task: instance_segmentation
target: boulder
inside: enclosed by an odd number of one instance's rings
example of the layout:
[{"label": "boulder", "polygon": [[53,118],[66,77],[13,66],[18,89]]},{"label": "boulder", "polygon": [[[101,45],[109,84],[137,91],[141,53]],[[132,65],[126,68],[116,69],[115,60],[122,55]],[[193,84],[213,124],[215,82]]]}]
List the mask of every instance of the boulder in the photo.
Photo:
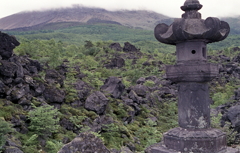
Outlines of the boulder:
[{"label": "boulder", "polygon": [[28,92],[29,94],[30,88],[29,90],[29,85],[23,85],[20,87],[14,87],[12,90],[11,95],[10,93],[11,99],[11,101],[17,101],[23,97],[23,96],[27,95]]},{"label": "boulder", "polygon": [[123,51],[126,52],[137,52],[140,50],[138,49],[133,45],[128,42],[125,42],[124,44]]},{"label": "boulder", "polygon": [[116,77],[108,77],[110,78],[106,79],[103,86],[100,87],[101,91],[111,94],[112,97],[115,98],[120,98],[125,89],[125,85],[122,83],[121,79],[120,79]]},{"label": "boulder", "polygon": [[7,86],[0,80],[0,96],[1,98],[6,96],[5,95],[5,94],[7,90]]},{"label": "boulder", "polygon": [[79,136],[74,139],[69,143],[63,146],[59,152],[57,153],[110,153],[110,152],[104,144],[101,139],[90,133],[83,133],[79,135]]},{"label": "boulder", "polygon": [[27,56],[13,56],[8,60],[11,62],[15,63],[18,67],[17,75],[19,75],[16,77],[21,77],[24,73],[28,75],[36,74],[43,69],[41,65],[38,61],[29,59]]},{"label": "boulder", "polygon": [[234,91],[234,100],[239,100],[240,98],[240,88],[238,88],[238,89]]},{"label": "boulder", "polygon": [[110,63],[103,65],[107,68],[110,69],[117,68],[121,68],[125,66],[125,60],[123,58],[119,57],[114,57],[116,58],[111,59]]},{"label": "boulder", "polygon": [[48,86],[46,87],[45,88],[43,95],[46,100],[50,103],[63,103],[63,102],[65,98],[65,92],[62,90],[58,89],[55,87]]},{"label": "boulder", "polygon": [[231,49],[235,52],[238,51],[240,51],[240,48],[239,47],[235,47]]},{"label": "boulder", "polygon": [[45,80],[50,84],[60,84],[62,87],[64,83],[64,77],[57,72],[56,70],[51,69],[46,71]]},{"label": "boulder", "polygon": [[44,83],[40,82],[42,81],[35,80],[33,85],[31,87],[32,95],[36,97],[39,96],[41,96],[45,90],[45,86]]},{"label": "boulder", "polygon": [[230,62],[231,59],[229,59],[231,58],[224,55],[219,55],[220,58],[222,62]]},{"label": "boulder", "polygon": [[69,131],[74,131],[74,133],[76,129],[77,131],[77,128],[74,123],[73,123],[69,120],[65,118],[64,118],[60,120],[60,123],[61,127],[62,127]]},{"label": "boulder", "polygon": [[102,132],[102,129],[107,127],[106,126],[106,125],[114,123],[114,119],[110,116],[102,115],[100,116],[95,119],[94,120],[92,123],[92,125],[88,126],[92,129],[89,131],[98,132],[96,133],[101,132]]},{"label": "boulder", "polygon": [[14,77],[18,69],[18,67],[15,63],[6,61],[5,60],[1,60],[3,61],[0,61],[0,75],[7,77],[12,77],[10,78]]},{"label": "boulder", "polygon": [[150,66],[152,64],[147,61],[141,64],[144,66]]},{"label": "boulder", "polygon": [[124,153],[133,153],[128,147],[124,146],[125,147],[121,147],[121,152]]},{"label": "boulder", "polygon": [[11,135],[8,135],[6,141],[4,149],[5,149],[4,152],[5,153],[23,153],[20,148],[22,147],[22,145],[19,139],[16,138]]},{"label": "boulder", "polygon": [[93,93],[86,99],[84,107],[88,110],[93,111],[100,115],[101,114],[103,114],[105,112],[106,108],[107,105],[109,100],[108,100],[102,92],[98,91],[97,91]]},{"label": "boulder", "polygon": [[237,124],[239,127],[237,128],[240,128],[240,109],[240,105],[235,105],[237,106],[233,106],[228,109],[227,115],[227,119],[231,122],[232,126],[232,127],[236,127]]},{"label": "boulder", "polygon": [[7,146],[4,151],[3,153],[25,153],[19,149],[19,148],[11,146]]},{"label": "boulder", "polygon": [[141,86],[144,82],[145,84],[146,79],[143,77],[139,78],[136,82],[137,84],[141,84]]},{"label": "boulder", "polygon": [[87,97],[88,95],[89,97],[90,92],[92,89],[92,87],[91,87],[85,82],[81,80],[78,80],[74,85],[74,86],[77,91],[78,97],[80,100],[84,100],[85,101]]},{"label": "boulder", "polygon": [[63,63],[61,65],[56,68],[56,69],[60,75],[65,76],[66,76],[67,71],[68,72],[67,68],[69,67]]},{"label": "boulder", "polygon": [[135,92],[136,91],[131,90],[128,95],[129,98],[134,102],[138,104],[144,103],[143,102],[143,98],[138,96]]},{"label": "boulder", "polygon": [[0,56],[4,59],[9,59],[13,54],[13,50],[15,47],[20,45],[20,44],[16,39],[14,36],[9,36],[8,34],[2,33],[0,31]]},{"label": "boulder", "polygon": [[119,43],[114,43],[110,44],[109,48],[110,48],[116,51],[122,51],[123,49]]},{"label": "boulder", "polygon": [[158,93],[159,95],[160,96],[162,97],[160,98],[171,98],[176,97],[176,91],[175,90],[168,87],[164,87],[160,88]]},{"label": "boulder", "polygon": [[133,91],[139,96],[145,98],[146,97],[148,92],[149,92],[149,88],[143,85],[139,84],[133,87],[132,88]]}]

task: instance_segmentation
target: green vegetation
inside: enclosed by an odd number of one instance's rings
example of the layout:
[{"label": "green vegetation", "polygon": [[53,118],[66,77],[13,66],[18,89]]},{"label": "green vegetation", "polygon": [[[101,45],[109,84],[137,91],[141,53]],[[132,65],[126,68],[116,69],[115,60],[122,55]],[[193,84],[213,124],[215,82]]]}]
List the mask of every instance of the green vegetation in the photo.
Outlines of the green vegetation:
[{"label": "green vegetation", "polygon": [[[34,40],[39,39],[44,40],[48,40],[53,39],[58,42],[59,41],[70,44],[79,45],[84,45],[85,41],[91,40],[92,42],[107,41],[123,43],[128,41],[135,45],[143,51],[143,50],[150,53],[157,52],[167,53],[171,53],[175,51],[175,46],[167,45],[157,42],[154,36],[153,31],[149,30],[137,29],[133,29],[123,26],[119,25],[107,24],[92,24],[94,25],[81,24],[71,27],[67,27],[63,26],[63,28],[58,26],[57,24],[53,24],[54,28],[50,28],[55,30],[46,30],[24,31],[2,31],[17,37],[22,43],[22,39]],[[238,34],[240,30],[233,30],[237,28],[231,28],[231,35],[225,40],[217,43],[209,44],[209,49],[218,50],[222,50],[228,47],[235,47],[239,46],[240,36],[236,34]],[[238,25],[234,27],[239,27]]]},{"label": "green vegetation", "polygon": [[[3,134],[3,136],[8,133],[8,125],[4,125],[6,121],[10,121],[13,116],[17,118],[19,114],[24,114],[28,116],[30,121],[27,134],[23,134],[16,132],[16,136],[22,143],[22,148],[25,153],[40,152],[56,153],[63,145],[62,140],[67,138],[71,140],[80,133],[91,130],[90,125],[101,117],[94,112],[84,109],[83,104],[73,105],[73,103],[83,103],[85,99],[79,98],[78,94],[80,90],[74,87],[78,81],[83,81],[89,88],[89,94],[100,89],[106,79],[111,76],[115,76],[119,77],[127,88],[136,85],[136,81],[141,77],[156,76],[162,80],[165,73],[165,65],[175,63],[176,56],[174,54],[175,50],[174,46],[164,45],[156,41],[151,31],[136,29],[131,29],[117,25],[109,25],[100,24],[96,25],[79,25],[75,27],[55,30],[16,32],[7,32],[15,35],[22,44],[14,50],[16,55],[27,55],[31,58],[38,61],[44,66],[44,70],[49,69],[59,69],[59,65],[64,64],[67,68],[63,85],[55,84],[56,88],[64,89],[66,96],[64,102],[59,110],[53,108],[53,106],[43,105],[34,96],[31,103],[35,105],[33,110],[24,112],[21,106],[8,101],[4,99],[0,99],[0,117],[4,118],[3,129],[7,129]],[[174,127],[178,126],[177,111],[177,99],[167,95],[160,100],[155,95],[159,93],[149,93],[152,101],[148,103],[138,104],[137,108],[128,105],[119,99],[114,99],[107,95],[109,102],[107,107],[105,116],[111,118],[113,121],[102,126],[102,131],[94,134],[102,139],[108,148],[114,148],[119,150],[124,146],[131,144],[136,148],[136,152],[141,152],[150,145],[155,143],[161,141],[163,133]],[[219,80],[214,80],[210,90],[210,95],[214,101],[212,108],[227,103],[234,93],[234,90],[239,87],[239,80],[230,77]],[[226,40],[222,42],[210,45],[209,54],[218,57],[218,55],[226,55],[231,59],[240,52],[233,52],[232,47],[238,46],[240,37],[232,35]],[[108,47],[112,42],[120,42],[121,47],[126,40],[138,47],[141,52],[136,54],[131,53],[134,58],[130,57],[126,52],[113,50]],[[125,62],[124,66],[120,68],[106,68],[105,64],[109,64],[112,60],[118,57],[124,58]],[[68,120],[69,124],[73,124],[73,129],[69,130],[60,126],[59,120]],[[33,77],[34,81],[40,81],[44,83],[44,71],[40,74]],[[155,81],[147,80],[143,85],[150,88],[155,86]],[[212,119],[213,127],[221,128],[218,126],[220,116]],[[44,146],[40,143],[43,138],[47,141]],[[139,112],[133,115],[137,109]],[[4,144],[4,139],[0,140]],[[217,51],[219,48],[222,52]],[[212,58],[211,62],[215,62]],[[229,142],[232,142],[230,137]]]},{"label": "green vegetation", "polygon": [[29,110],[28,116],[31,122],[30,123],[29,129],[34,133],[40,136],[47,137],[51,136],[51,134],[58,131],[59,125],[59,115],[60,115],[57,109],[54,109],[54,107],[49,105],[45,105],[38,107],[37,107],[33,105],[34,109],[30,111]]},{"label": "green vegetation", "polygon": [[11,126],[11,124],[9,124],[9,123],[5,121],[1,118],[0,121],[0,152],[2,150],[4,145],[5,145],[6,141],[6,135],[11,132],[13,132],[13,130]]}]

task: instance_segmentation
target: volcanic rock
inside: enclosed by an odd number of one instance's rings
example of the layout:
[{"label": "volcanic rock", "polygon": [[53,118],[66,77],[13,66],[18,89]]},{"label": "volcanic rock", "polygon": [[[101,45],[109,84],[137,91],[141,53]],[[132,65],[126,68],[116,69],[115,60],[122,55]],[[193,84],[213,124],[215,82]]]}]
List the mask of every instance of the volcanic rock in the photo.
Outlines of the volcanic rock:
[{"label": "volcanic rock", "polygon": [[128,42],[125,42],[124,44],[123,51],[126,52],[137,52],[140,50],[138,49],[133,45]]},{"label": "volcanic rock", "polygon": [[8,34],[2,33],[0,31],[0,56],[4,59],[9,59],[13,54],[13,49],[17,46],[21,44],[16,40],[17,39],[13,36],[9,36]]},{"label": "volcanic rock", "polygon": [[110,48],[116,51],[122,51],[123,49],[119,43],[114,43],[110,44],[109,48]]},{"label": "volcanic rock", "polygon": [[97,91],[93,93],[86,99],[85,104],[85,108],[88,110],[96,112],[98,114],[103,114],[105,112],[106,108],[107,105],[109,100],[108,100],[102,92],[98,91]]},{"label": "volcanic rock", "polygon": [[103,86],[100,87],[101,91],[111,94],[112,97],[117,99],[120,98],[125,88],[125,86],[122,82],[121,79],[120,79],[116,77],[108,77],[110,78],[106,79]]},{"label": "volcanic rock", "polygon": [[100,139],[94,135],[89,133],[83,133],[74,139],[69,143],[63,146],[61,149],[58,153],[78,153],[76,152],[83,153],[110,153],[110,152],[103,143],[101,139]]}]

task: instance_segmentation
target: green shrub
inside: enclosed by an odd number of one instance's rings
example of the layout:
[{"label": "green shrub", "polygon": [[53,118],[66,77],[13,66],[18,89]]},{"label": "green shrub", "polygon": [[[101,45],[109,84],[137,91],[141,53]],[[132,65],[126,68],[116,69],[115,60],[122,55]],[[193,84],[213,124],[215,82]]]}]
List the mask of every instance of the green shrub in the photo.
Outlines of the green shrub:
[{"label": "green shrub", "polygon": [[227,83],[226,85],[222,87],[223,86],[219,86],[215,87],[215,92],[211,94],[213,95],[211,97],[214,102],[214,105],[213,103],[212,107],[216,107],[220,105],[225,104],[227,102],[229,102],[230,98],[234,95],[234,91],[236,88],[236,86],[234,85],[229,84],[231,83]]},{"label": "green shrub", "polygon": [[51,140],[53,141],[47,141],[46,143],[46,147],[47,153],[56,153],[63,147],[63,143],[59,141]]},{"label": "green shrub", "polygon": [[44,106],[36,107],[34,105],[34,109],[30,111],[29,112],[28,116],[31,122],[30,123],[29,129],[35,133],[41,136],[50,136],[53,132],[57,132],[57,130],[59,126],[59,115],[60,115],[59,111],[52,106],[48,105],[42,105]]},{"label": "green shrub", "polygon": [[229,146],[237,142],[234,141],[236,141],[237,131],[235,131],[233,132],[234,129],[232,129],[231,124],[230,122],[226,122],[226,123],[222,128],[220,125],[221,120],[222,116],[222,115],[220,112],[217,116],[211,117],[211,127],[214,128],[220,129],[222,131],[226,133],[227,143]]},{"label": "green shrub", "polygon": [[151,80],[147,80],[143,85],[150,87],[152,87],[156,84]]},{"label": "green shrub", "polygon": [[10,124],[2,119],[0,119],[0,151],[5,144],[6,142],[6,134],[8,134],[8,133],[13,131],[12,127],[11,129],[11,124]]}]

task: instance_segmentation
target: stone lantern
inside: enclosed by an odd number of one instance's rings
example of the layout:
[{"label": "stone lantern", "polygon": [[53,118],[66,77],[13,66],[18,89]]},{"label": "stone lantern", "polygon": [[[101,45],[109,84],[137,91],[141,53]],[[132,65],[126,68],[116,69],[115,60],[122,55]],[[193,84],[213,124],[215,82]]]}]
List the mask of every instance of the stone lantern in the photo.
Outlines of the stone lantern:
[{"label": "stone lantern", "polygon": [[176,65],[171,65],[167,66],[166,71],[167,78],[172,81],[178,83],[178,117],[179,127],[170,130],[164,134],[162,142],[149,148],[147,152],[154,153],[233,153],[237,153],[237,151],[231,148],[227,148],[226,143],[226,134],[218,129],[214,129],[210,127],[210,99],[208,86],[208,82],[210,81],[218,75],[219,69],[217,64],[207,63],[207,44],[223,40],[228,36],[230,29],[229,24],[216,18],[210,17],[205,20],[201,19],[201,14],[198,12],[202,7],[198,0],[186,0],[181,9],[186,12],[182,16],[182,18],[177,19],[169,26],[163,23],[156,26],[154,33],[157,40],[165,44],[176,45],[176,49],[177,61]]}]

